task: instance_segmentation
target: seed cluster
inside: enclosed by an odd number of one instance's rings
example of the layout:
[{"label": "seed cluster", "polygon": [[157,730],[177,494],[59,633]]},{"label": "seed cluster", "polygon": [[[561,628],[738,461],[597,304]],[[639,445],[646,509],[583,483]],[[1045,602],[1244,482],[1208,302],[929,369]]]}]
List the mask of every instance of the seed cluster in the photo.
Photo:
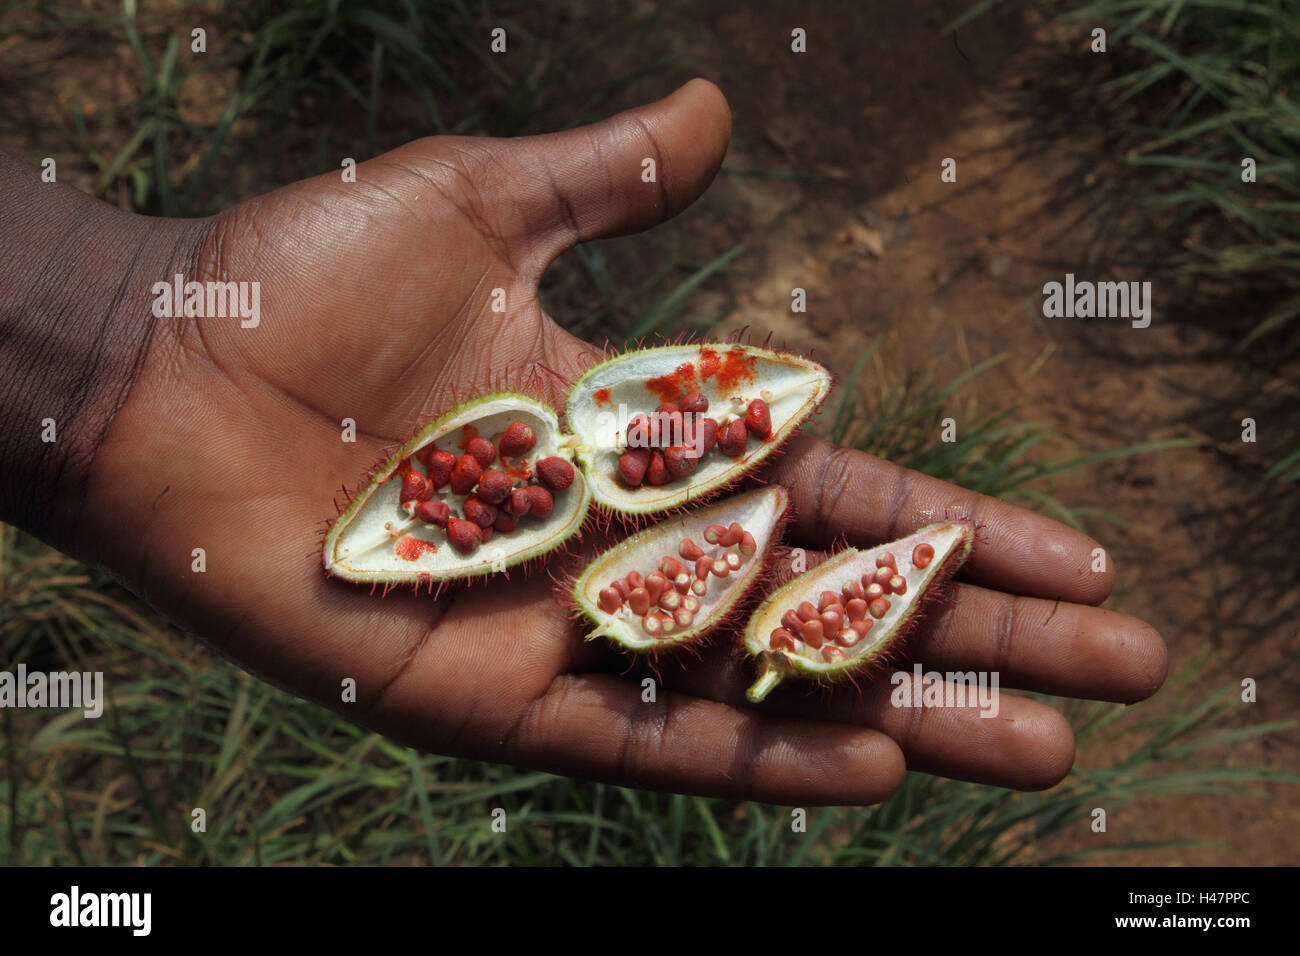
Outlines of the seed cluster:
[{"label": "seed cluster", "polygon": [[[461,554],[471,554],[495,532],[509,533],[514,531],[520,518],[529,515],[539,518],[549,518],[554,506],[553,493],[569,488],[575,478],[572,464],[562,457],[552,456],[536,460],[530,473],[524,458],[536,445],[535,431],[524,422],[511,423],[499,439],[500,464],[508,466],[507,459],[517,459],[520,466],[509,471],[496,467],[499,446],[478,434],[468,438],[461,456],[432,446],[422,457],[426,474],[412,468],[404,475],[400,498],[402,508],[413,518],[445,530],[450,543]],[[433,497],[445,488],[455,496],[465,496],[457,516],[448,502]],[[512,473],[537,477],[537,482],[517,482]]]},{"label": "seed cluster", "polygon": [[[899,572],[894,554],[886,551],[876,556],[876,570],[844,585],[839,593],[829,590],[821,591],[817,605],[805,600],[782,615],[781,624],[768,636],[771,650],[813,657],[819,653],[822,660],[831,664],[845,659],[844,650],[853,647],[867,635],[876,620],[882,619],[891,607],[891,599],[906,595],[908,590],[906,578]],[[923,569],[934,559],[934,547],[927,542],[914,547],[911,559],[914,568]]]},{"label": "seed cluster", "polygon": [[758,551],[756,538],[736,521],[727,526],[711,524],[703,531],[707,549],[690,538],[682,539],[677,556],[665,555],[656,570],[644,575],[637,571],[630,572],[599,592],[597,605],[604,612],[614,614],[626,607],[632,616],[640,619],[643,631],[653,637],[667,637],[676,631],[690,628],[708,591],[711,578],[724,579],[740,570]]},{"label": "seed cluster", "polygon": [[735,460],[746,453],[751,435],[762,442],[772,436],[770,408],[762,398],[753,399],[746,405],[744,417],[737,415],[722,423],[704,415],[709,409],[708,399],[700,392],[692,392],[679,403],[667,402],[660,405],[652,415],[638,414],[629,422],[627,433],[627,450],[620,457],[616,468],[625,486],[635,488],[645,483],[658,486],[693,473],[703,458],[717,449]]}]

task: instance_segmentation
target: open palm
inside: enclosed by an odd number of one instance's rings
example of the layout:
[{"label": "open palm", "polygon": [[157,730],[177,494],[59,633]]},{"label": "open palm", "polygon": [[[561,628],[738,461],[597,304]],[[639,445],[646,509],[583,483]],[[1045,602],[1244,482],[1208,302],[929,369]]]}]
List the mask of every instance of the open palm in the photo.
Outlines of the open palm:
[{"label": "open palm", "polygon": [[[899,785],[905,767],[1015,787],[1048,787],[1069,771],[1073,737],[1062,716],[1036,701],[1004,696],[997,720],[967,709],[909,710],[889,706],[887,681],[830,696],[787,689],[761,710],[743,706],[750,670],[730,654],[728,634],[689,669],[666,665],[657,701],[643,703],[640,682],[612,671],[556,601],[546,575],[451,590],[438,600],[398,590],[382,598],[322,574],[317,535],[340,489],[423,423],[463,398],[492,388],[524,386],[559,408],[569,383],[594,360],[597,350],[565,333],[539,308],[536,283],[556,255],[582,240],[644,229],[690,205],[717,172],[729,134],[729,112],[717,88],[698,80],[663,101],[584,129],[520,140],[436,138],[418,141],[358,166],[354,183],[332,173],[244,203],[214,220],[192,278],[261,283],[261,325],[247,329],[231,319],[162,320],[143,367],[93,462],[86,529],[98,558],[192,631],[257,674],[416,747],[647,787],[805,804],[878,802]],[[1152,694],[1165,676],[1165,646],[1143,623],[1093,606],[1110,594],[1111,574],[1090,572],[1094,541],[1044,518],[812,438],[798,438],[764,477],[790,485],[797,511],[793,543],[815,550],[841,537],[861,546],[901,536],[938,514],[969,514],[982,530],[964,581],[912,648],[929,668],[999,671],[1004,686],[1128,702]],[[657,182],[641,182],[642,159],[656,160]],[[341,701],[344,678],[356,679],[357,702]],[[356,421],[356,443],[341,441],[344,419]],[[494,289],[505,290],[506,314],[491,310]],[[206,571],[193,571],[193,549],[203,548]]]}]

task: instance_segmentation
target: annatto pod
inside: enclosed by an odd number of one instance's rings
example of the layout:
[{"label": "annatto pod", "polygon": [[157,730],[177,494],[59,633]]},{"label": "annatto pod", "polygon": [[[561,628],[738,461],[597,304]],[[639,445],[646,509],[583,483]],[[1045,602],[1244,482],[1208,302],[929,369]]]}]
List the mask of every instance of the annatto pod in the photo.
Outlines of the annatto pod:
[{"label": "annatto pod", "polygon": [[788,491],[777,484],[725,498],[720,502],[659,523],[627,539],[597,557],[576,580],[573,590],[574,605],[597,626],[588,637],[604,636],[628,651],[656,653],[680,647],[699,639],[723,622],[760,578],[790,511]]},{"label": "annatto pod", "polygon": [[[611,511],[650,515],[673,508],[729,485],[758,465],[816,411],[830,390],[831,378],[826,368],[801,356],[745,345],[700,344],[646,349],[627,353],[593,367],[576,382],[567,399],[567,427],[581,439],[575,450],[590,482],[595,501]],[[656,456],[645,452],[661,452],[669,480],[661,483],[654,478]],[[627,422],[618,413],[621,407],[632,412]]]},{"label": "annatto pod", "polygon": [[752,615],[743,637],[747,651],[761,660],[761,674],[746,694],[753,703],[763,699],[788,676],[831,681],[882,663],[917,619],[921,607],[964,562],[973,549],[973,527],[966,521],[932,524],[907,537],[869,550],[846,549],[773,592]]},{"label": "annatto pod", "polygon": [[384,583],[425,583],[491,573],[552,551],[581,528],[589,507],[590,496],[584,476],[570,465],[572,455],[552,408],[530,397],[513,393],[497,393],[463,404],[421,430],[379,468],[368,486],[355,496],[331,527],[324,541],[323,560],[328,573],[352,581]]},{"label": "annatto pod", "polygon": [[593,501],[606,511],[642,516],[668,511],[721,490],[757,466],[817,410],[830,388],[830,375],[822,366],[800,356],[742,344],[693,344],[632,351],[595,366],[577,381],[566,400],[567,432],[561,431],[555,410],[534,398],[514,393],[495,393],[461,405],[420,431],[381,466],[330,527],[323,545],[323,564],[331,575],[359,582],[418,585],[502,571],[557,548],[580,529]]}]

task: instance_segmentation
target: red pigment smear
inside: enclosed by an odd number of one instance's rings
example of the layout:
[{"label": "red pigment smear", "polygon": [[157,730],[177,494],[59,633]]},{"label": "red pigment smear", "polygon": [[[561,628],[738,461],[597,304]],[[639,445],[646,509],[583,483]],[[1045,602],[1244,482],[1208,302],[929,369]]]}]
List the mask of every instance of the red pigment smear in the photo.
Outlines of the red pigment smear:
[{"label": "red pigment smear", "polygon": [[407,535],[399,539],[395,549],[398,556],[407,561],[416,561],[426,553],[437,553],[438,547],[433,542]]},{"label": "red pigment smear", "polygon": [[527,466],[526,459],[522,458],[518,460],[518,464],[509,466],[504,458],[502,460],[502,469],[512,479],[526,483],[532,476],[532,472]]},{"label": "red pigment smear", "polygon": [[600,388],[595,391],[594,396],[595,401],[598,407],[605,407],[612,408],[613,404],[609,388]]},{"label": "red pigment smear", "polygon": [[757,358],[739,349],[731,349],[722,357],[717,372],[718,385],[723,392],[728,395],[738,390],[743,385],[754,381],[756,377],[755,370]]},{"label": "red pigment smear", "polygon": [[647,389],[657,396],[661,402],[679,403],[686,395],[699,390],[699,384],[693,363],[688,362],[680,365],[671,374],[647,380],[645,384]]},{"label": "red pigment smear", "polygon": [[721,361],[716,350],[706,347],[702,347],[700,351],[700,374],[702,379],[706,381],[710,378],[718,374],[721,365]]}]

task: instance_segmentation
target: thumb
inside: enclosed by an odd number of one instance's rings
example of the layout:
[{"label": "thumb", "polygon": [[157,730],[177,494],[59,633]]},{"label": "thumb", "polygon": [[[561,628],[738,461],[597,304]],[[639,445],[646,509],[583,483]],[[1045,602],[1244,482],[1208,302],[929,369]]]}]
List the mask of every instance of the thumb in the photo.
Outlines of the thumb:
[{"label": "thumb", "polygon": [[598,123],[558,133],[512,139],[476,140],[478,191],[484,201],[481,211],[498,238],[511,243],[514,261],[537,276],[563,251],[587,240],[642,231],[680,212],[698,198],[713,180],[725,154],[731,127],[730,111],[722,92],[711,82],[696,78],[661,100],[616,115]]}]

